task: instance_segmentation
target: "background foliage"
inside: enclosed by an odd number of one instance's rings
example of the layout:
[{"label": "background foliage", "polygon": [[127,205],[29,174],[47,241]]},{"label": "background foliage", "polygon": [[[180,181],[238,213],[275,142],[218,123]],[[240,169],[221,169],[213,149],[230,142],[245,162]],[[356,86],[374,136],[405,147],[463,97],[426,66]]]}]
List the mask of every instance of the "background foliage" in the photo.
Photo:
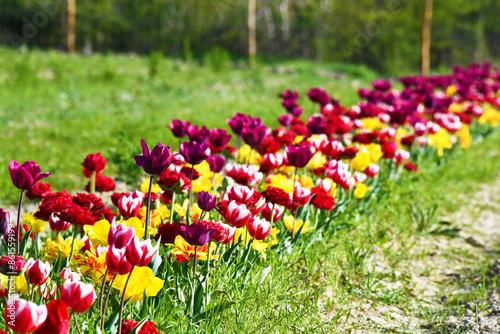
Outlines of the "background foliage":
[{"label": "background foliage", "polygon": [[[400,73],[419,69],[421,30],[424,0],[362,0],[354,1],[332,0],[258,0],[257,5],[257,30],[258,56],[269,58],[283,58],[298,57],[324,61],[362,63],[385,73]],[[77,49],[84,52],[99,51],[150,53],[158,51],[168,56],[181,56],[189,60],[193,58],[203,61],[214,47],[228,50],[233,58],[245,57],[247,52],[246,0],[153,0],[145,1],[123,0],[87,0],[77,2]],[[497,15],[500,11],[500,3],[495,0],[474,1],[460,0],[435,0],[432,31],[432,67],[437,68],[457,63],[464,64],[500,56],[500,27],[497,23]],[[48,2],[44,0],[0,0],[0,43],[11,45],[26,44],[33,47],[65,49],[66,1],[58,0]]]}]

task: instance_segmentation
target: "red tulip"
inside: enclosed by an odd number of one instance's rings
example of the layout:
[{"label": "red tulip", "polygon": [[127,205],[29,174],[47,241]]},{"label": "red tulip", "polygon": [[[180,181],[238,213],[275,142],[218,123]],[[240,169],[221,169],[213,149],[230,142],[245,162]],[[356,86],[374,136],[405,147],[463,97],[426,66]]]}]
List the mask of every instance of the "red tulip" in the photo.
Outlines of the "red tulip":
[{"label": "red tulip", "polygon": [[159,242],[154,248],[151,243],[151,238],[140,242],[136,235],[131,241],[126,248],[125,254],[128,262],[135,266],[139,266],[139,267],[148,265],[157,251],[159,247]]},{"label": "red tulip", "polygon": [[228,223],[237,228],[240,228],[244,226],[249,222],[252,217],[251,213],[244,204],[238,205],[237,201],[232,200],[229,204],[227,208],[226,217],[225,217]]},{"label": "red tulip", "polygon": [[60,299],[66,303],[67,307],[77,313],[82,313],[88,310],[94,301],[97,297],[93,285],[90,283],[86,284],[82,282],[78,281],[74,281],[67,280],[63,284],[61,291]]},{"label": "red tulip", "polygon": [[9,166],[9,170],[12,182],[18,188],[22,190],[27,190],[31,188],[40,180],[47,177],[51,174],[50,172],[46,173],[41,173],[41,169],[38,164],[34,161],[26,161],[22,166],[15,160],[11,160]]},{"label": "red tulip", "polygon": [[127,261],[126,254],[126,248],[116,248],[113,244],[108,249],[106,256],[106,264],[108,269],[110,273],[122,275],[128,274],[132,269],[132,264]]},{"label": "red tulip", "polygon": [[36,334],[64,334],[68,333],[70,325],[68,310],[66,304],[61,300],[54,299],[46,305],[48,314],[46,320],[42,325],[36,332]]},{"label": "red tulip", "polygon": [[116,247],[117,248],[123,248],[127,246],[135,235],[135,231],[132,226],[126,227],[124,223],[117,224],[113,221],[110,228],[108,236],[108,244]]},{"label": "red tulip", "polygon": [[51,268],[49,262],[43,262],[39,259],[35,260],[31,257],[26,264],[27,271],[24,273],[27,277],[30,284],[35,285],[41,285],[45,283],[48,279],[50,274]]},{"label": "red tulip", "polygon": [[107,162],[101,154],[102,153],[94,153],[96,154],[91,154],[87,155],[82,165],[84,169],[84,174],[87,178],[91,178],[92,172],[96,172],[96,174],[98,174],[103,171],[105,167]]},{"label": "red tulip", "polygon": [[306,204],[307,204],[311,196],[311,190],[307,188],[297,185],[293,194],[293,201],[294,205],[297,205],[302,206]]},{"label": "red tulip", "polygon": [[25,269],[26,261],[22,256],[16,255],[15,256],[9,255],[5,255],[0,258],[0,273],[1,273],[7,276],[18,276],[24,273]]},{"label": "red tulip", "polygon": [[30,333],[35,331],[42,326],[47,317],[47,309],[46,305],[38,305],[35,303],[24,300],[16,296],[13,296],[8,301],[4,316],[5,322],[8,327],[16,333]]},{"label": "red tulip", "polygon": [[269,235],[271,228],[270,222],[264,219],[262,219],[258,217],[254,217],[254,219],[250,221],[247,225],[248,231],[251,237],[252,236],[254,239],[259,240],[263,240]]},{"label": "red tulip", "polygon": [[278,168],[283,164],[284,158],[282,154],[280,153],[268,153],[263,156],[261,164],[261,170],[264,171],[270,171],[274,169]]}]

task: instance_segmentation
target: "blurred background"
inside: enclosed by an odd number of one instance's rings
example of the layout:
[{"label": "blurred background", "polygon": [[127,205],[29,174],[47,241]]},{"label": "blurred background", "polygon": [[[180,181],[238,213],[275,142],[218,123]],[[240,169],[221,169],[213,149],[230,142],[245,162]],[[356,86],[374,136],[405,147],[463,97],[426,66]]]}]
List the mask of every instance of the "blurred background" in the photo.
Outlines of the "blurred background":
[{"label": "blurred background", "polygon": [[237,111],[261,117],[268,126],[278,126],[277,117],[284,112],[278,95],[286,89],[298,91],[305,118],[319,110],[304,95],[312,87],[321,87],[347,107],[359,102],[357,89],[368,86],[376,78],[391,78],[394,88],[399,89],[397,76],[424,73],[450,73],[452,65],[488,61],[498,64],[500,49],[500,0],[146,0],[0,0],[0,195],[0,203],[16,203],[18,195],[10,180],[8,166],[11,159],[19,161],[36,160],[44,170],[54,173],[48,180],[55,190],[81,191],[87,182],[80,169],[86,154],[100,152],[109,160],[105,173],[135,188],[142,175],[132,156],[140,153],[140,141],[143,137],[151,147],[162,141],[176,149],[179,143],[166,126],[175,118],[191,121],[195,125],[226,128],[225,120]]},{"label": "blurred background", "polygon": [[[433,6],[430,56],[432,69],[500,57],[500,27],[498,20],[500,0],[471,1],[467,0],[213,0],[38,0],[0,0],[0,43],[9,46],[23,45],[46,49],[67,50],[69,33],[73,34],[73,44],[68,47],[84,54],[96,52],[132,52],[140,54],[159,52],[166,56],[182,57],[186,59],[201,59],[217,48],[227,51],[234,59],[247,57],[248,51],[248,19],[255,19],[255,31],[258,48],[257,55],[262,58],[303,58],[324,62],[346,62],[366,65],[383,73],[396,74],[419,69],[421,60],[422,26],[426,2]],[[248,9],[255,6],[254,13]]]}]

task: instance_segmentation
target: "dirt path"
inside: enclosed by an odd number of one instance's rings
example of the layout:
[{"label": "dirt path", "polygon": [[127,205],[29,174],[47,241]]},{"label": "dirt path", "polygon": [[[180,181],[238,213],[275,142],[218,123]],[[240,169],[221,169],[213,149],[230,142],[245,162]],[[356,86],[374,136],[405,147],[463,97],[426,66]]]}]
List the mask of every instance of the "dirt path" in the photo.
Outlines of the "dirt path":
[{"label": "dirt path", "polygon": [[[466,205],[461,207],[459,211],[444,218],[460,229],[460,238],[430,235],[416,237],[409,242],[412,246],[400,251],[409,253],[409,260],[398,263],[397,267],[389,267],[390,259],[385,258],[382,250],[377,249],[370,259],[370,270],[379,273],[387,273],[399,278],[381,282],[385,291],[396,291],[408,288],[412,298],[396,306],[389,306],[390,303],[377,303],[370,301],[362,301],[352,306],[349,317],[344,317],[345,332],[354,333],[500,333],[500,261],[496,261],[500,250],[500,176],[489,185],[483,185],[479,191],[466,198]],[[389,247],[402,247],[395,240]]]}]

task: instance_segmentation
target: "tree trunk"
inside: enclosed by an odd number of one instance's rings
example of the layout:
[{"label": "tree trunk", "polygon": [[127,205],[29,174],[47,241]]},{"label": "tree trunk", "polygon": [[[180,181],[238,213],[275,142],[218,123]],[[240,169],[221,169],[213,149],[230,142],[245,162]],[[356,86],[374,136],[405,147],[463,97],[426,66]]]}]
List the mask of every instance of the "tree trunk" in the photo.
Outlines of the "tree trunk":
[{"label": "tree trunk", "polygon": [[76,0],[68,0],[67,5],[67,16],[68,14],[67,21],[67,50],[70,54],[71,53],[75,52],[75,47],[76,35],[75,31],[76,25]]},{"label": "tree trunk", "polygon": [[248,51],[249,59],[250,64],[254,63],[257,52],[256,33],[256,0],[248,0],[248,43],[249,47]]},{"label": "tree trunk", "polygon": [[430,70],[430,54],[431,36],[432,14],[433,0],[424,0],[425,4],[423,21],[422,40],[422,75],[428,75]]}]

